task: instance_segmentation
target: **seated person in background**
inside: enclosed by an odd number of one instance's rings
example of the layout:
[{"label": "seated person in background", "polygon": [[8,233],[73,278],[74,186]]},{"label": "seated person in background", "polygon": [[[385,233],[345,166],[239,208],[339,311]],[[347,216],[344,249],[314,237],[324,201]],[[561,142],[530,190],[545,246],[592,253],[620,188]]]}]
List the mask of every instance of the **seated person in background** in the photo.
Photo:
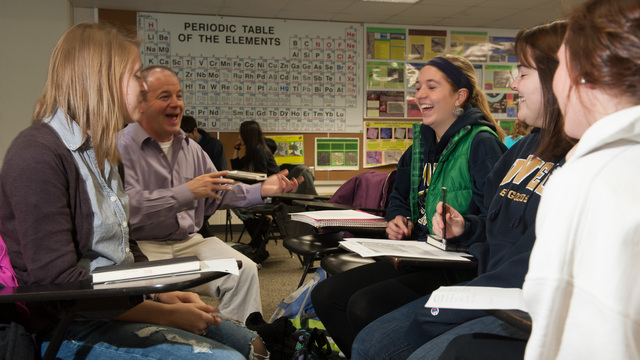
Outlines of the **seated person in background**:
[{"label": "seated person in background", "polygon": [[[273,155],[273,151],[268,147],[264,136],[260,126],[256,121],[251,120],[242,122],[240,126],[238,140],[234,146],[234,151],[231,160],[232,169],[251,172],[264,173],[268,176],[278,173],[280,171]],[[241,158],[239,154],[243,145],[245,147],[244,156]]]},{"label": "seated person in background", "polygon": [[205,215],[211,215],[218,209],[256,205],[264,203],[266,197],[298,189],[298,179],[288,180],[285,172],[275,174],[260,184],[251,185],[239,184],[231,186],[232,180],[223,178],[227,171],[218,172],[205,152],[179,128],[184,108],[181,85],[175,73],[166,67],[153,66],[142,70],[142,74],[148,87],[142,106],[143,111],[140,120],[127,126],[119,135],[118,144],[123,159],[125,189],[130,199],[131,218],[130,225],[132,238],[137,240],[142,251],[151,260],[197,255],[200,259],[235,258],[243,261],[239,276],[227,276],[196,289],[200,293],[220,298],[220,312],[243,323],[250,313],[262,311],[256,263],[215,237],[204,238],[199,233]]},{"label": "seated person in background", "polygon": [[[112,27],[100,24],[81,23],[67,30],[54,49],[44,90],[36,107],[33,124],[19,134],[8,149],[0,176],[0,233],[5,242],[19,285],[64,283],[90,279],[92,270],[98,267],[147,260],[129,235],[129,204],[118,169],[119,154],[116,144],[117,133],[125,124],[139,119],[141,94],[146,88],[140,73],[139,42]],[[239,360],[268,355],[259,337],[239,324],[222,319],[212,314],[217,308],[203,303],[196,294],[183,292],[155,294],[156,301],[147,300],[124,312],[119,312],[111,319],[101,312],[99,319],[81,317],[71,321],[57,355],[61,359],[161,359],[202,359],[195,349],[213,357]],[[29,314],[24,323],[34,336],[42,354],[47,350],[59,320],[59,310],[55,304],[28,302]]]},{"label": "seated person in background", "polygon": [[[268,176],[278,173],[280,170],[274,158],[272,149],[268,146],[260,126],[256,121],[250,120],[242,122],[240,126],[238,139],[234,147],[233,155],[230,161],[232,169],[251,172],[264,173]],[[242,220],[247,231],[252,237],[249,245],[257,249],[263,243],[263,234],[267,229],[258,229],[260,222],[251,212],[243,209],[233,209],[235,215]],[[243,145],[245,147],[244,156],[240,157],[240,151]],[[263,256],[268,256],[268,252],[264,252]],[[255,259],[260,262],[265,259]]]},{"label": "seated person in background", "polygon": [[511,148],[515,143],[529,133],[532,127],[520,120],[516,120],[513,127],[512,133],[505,137],[504,141],[507,148]]},{"label": "seated person in background", "polygon": [[[473,65],[462,56],[448,55],[432,59],[421,69],[417,83],[416,101],[422,110],[423,121],[414,125],[412,146],[403,154],[398,164],[395,184],[386,215],[389,221],[386,231],[390,239],[418,238],[424,240],[431,231],[431,219],[442,196],[441,188],[446,185],[449,202],[462,213],[477,214],[485,213],[485,183],[489,174],[506,149],[502,142],[503,132],[491,115],[486,97],[477,82]],[[446,270],[404,269],[398,272],[392,263],[376,262],[343,272],[319,283],[312,292],[311,299],[317,314],[341,350],[349,357],[352,343],[359,331],[375,319],[452,281],[459,281],[456,277],[468,278],[474,275],[466,271],[453,272]]]},{"label": "seated person in background", "polygon": [[[536,238],[535,229],[536,211],[545,187],[545,182],[550,174],[559,164],[574,142],[570,141],[562,131],[562,115],[559,110],[558,103],[551,90],[553,75],[558,65],[557,51],[561,45],[567,23],[560,21],[520,31],[516,37],[516,52],[519,73],[510,88],[518,92],[521,100],[517,115],[520,120],[534,127],[532,131],[504,154],[487,178],[486,195],[488,210],[485,215],[462,215],[448,204],[446,210],[447,240],[472,244],[469,251],[478,260],[478,276],[471,280],[457,285],[496,287],[521,287],[528,267],[530,253]],[[425,308],[429,294],[391,312],[371,323],[358,334],[353,346],[352,359],[437,359],[451,339],[460,334],[483,332],[526,339],[527,334],[482,311],[449,309]],[[443,207],[440,202],[432,219],[434,232],[441,237],[443,225],[442,221]]]},{"label": "seated person in background", "polygon": [[193,116],[183,115],[181,124],[181,128],[187,136],[199,144],[209,157],[218,171],[227,170],[228,168],[226,155],[221,142],[217,138],[213,137],[207,132],[201,129],[197,128],[197,124],[196,120]]},{"label": "seated person in background", "polygon": [[[197,123],[195,118],[184,114],[181,123],[181,128],[189,138],[197,142],[210,158],[213,164],[218,171],[227,170],[227,160],[225,152],[221,142],[218,139],[211,136],[204,130],[197,128]],[[198,232],[205,238],[215,236],[209,226],[209,218],[211,217],[205,214],[202,226]]]}]

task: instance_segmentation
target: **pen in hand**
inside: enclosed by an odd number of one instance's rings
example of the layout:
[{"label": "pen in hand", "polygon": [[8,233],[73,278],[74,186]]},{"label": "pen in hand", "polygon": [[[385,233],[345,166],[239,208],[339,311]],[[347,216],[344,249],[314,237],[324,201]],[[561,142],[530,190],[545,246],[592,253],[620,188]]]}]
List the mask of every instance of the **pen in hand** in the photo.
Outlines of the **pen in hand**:
[{"label": "pen in hand", "polygon": [[443,206],[442,217],[443,225],[442,236],[443,242],[446,238],[446,195],[447,189],[446,187],[442,187],[442,200]]}]

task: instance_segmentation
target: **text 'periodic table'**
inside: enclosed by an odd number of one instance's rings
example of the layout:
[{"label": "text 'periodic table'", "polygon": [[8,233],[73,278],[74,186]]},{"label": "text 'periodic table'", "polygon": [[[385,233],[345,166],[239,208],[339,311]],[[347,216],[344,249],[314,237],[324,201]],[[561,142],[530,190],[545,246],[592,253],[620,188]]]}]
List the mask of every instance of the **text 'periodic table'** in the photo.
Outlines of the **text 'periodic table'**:
[{"label": "text 'periodic table'", "polygon": [[363,81],[361,76],[363,59],[361,42],[363,35],[362,25],[356,24],[237,18],[170,14],[138,13],[138,33],[142,40],[141,53],[143,65],[163,65],[172,69],[181,80],[185,105],[185,114],[193,115],[199,121],[199,126],[208,131],[237,131],[242,120],[254,120],[259,121],[265,132],[359,132],[362,128]]}]

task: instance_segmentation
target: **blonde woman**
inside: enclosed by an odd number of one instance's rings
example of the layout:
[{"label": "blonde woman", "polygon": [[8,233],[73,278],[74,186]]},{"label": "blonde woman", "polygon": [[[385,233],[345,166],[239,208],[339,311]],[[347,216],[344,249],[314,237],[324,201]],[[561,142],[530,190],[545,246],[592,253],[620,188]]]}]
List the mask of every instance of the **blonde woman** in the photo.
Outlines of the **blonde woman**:
[{"label": "blonde woman", "polygon": [[[133,241],[129,239],[129,203],[118,170],[119,155],[116,144],[117,132],[128,122],[136,121],[140,115],[141,93],[147,89],[140,75],[141,63],[136,40],[107,25],[83,23],[70,28],[62,37],[54,49],[44,90],[36,107],[33,124],[16,137],[6,155],[0,177],[0,232],[5,242],[20,285],[61,283],[88,279],[92,270],[98,267],[146,260]],[[146,359],[169,358],[191,359],[214,356],[221,359],[241,359],[253,357],[256,353],[267,355],[260,339],[253,332],[212,315],[217,309],[204,303],[193,293],[174,292],[156,295],[156,301],[147,301],[111,319],[79,319],[72,322],[58,353],[59,358],[105,359],[132,358]],[[56,309],[45,303],[29,303],[30,314],[24,325],[36,336],[43,354],[49,344],[58,315]]]}]

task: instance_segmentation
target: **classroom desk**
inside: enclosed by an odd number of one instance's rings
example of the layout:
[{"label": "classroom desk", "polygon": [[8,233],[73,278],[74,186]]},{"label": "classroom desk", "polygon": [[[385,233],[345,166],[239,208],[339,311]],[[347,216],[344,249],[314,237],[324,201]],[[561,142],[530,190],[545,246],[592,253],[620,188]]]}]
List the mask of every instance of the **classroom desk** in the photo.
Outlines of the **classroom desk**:
[{"label": "classroom desk", "polygon": [[530,315],[526,312],[519,310],[486,310],[489,314],[517,328],[526,332],[531,332],[532,321]]},{"label": "classroom desk", "polygon": [[[46,351],[43,360],[54,359],[63,340],[67,329],[77,313],[82,312],[124,310],[134,307],[144,301],[144,295],[149,294],[176,291],[194,287],[215,280],[229,274],[222,272],[208,272],[204,273],[170,276],[151,279],[101,284],[92,284],[90,279],[82,281],[54,284],[7,287],[0,289],[0,303],[29,302],[55,302],[62,315],[49,346]],[[239,269],[243,264],[238,261]]]},{"label": "classroom desk", "polygon": [[471,261],[464,261],[450,260],[436,259],[416,258],[392,256],[384,256],[377,258],[383,261],[388,262],[393,264],[395,268],[399,270],[406,267],[430,268],[453,269],[468,269],[472,270],[477,268],[478,264],[474,257]]},{"label": "classroom desk", "polygon": [[[219,278],[228,274],[219,272],[207,272],[203,273],[170,276],[139,280],[98,284],[92,284],[90,279],[81,281],[52,284],[11,287],[0,289],[0,303],[43,301],[74,300],[92,300],[91,303],[98,303],[100,299],[111,297],[117,298],[126,297],[142,298],[144,294],[174,291],[197,286]],[[111,304],[105,304],[108,308]]]}]

